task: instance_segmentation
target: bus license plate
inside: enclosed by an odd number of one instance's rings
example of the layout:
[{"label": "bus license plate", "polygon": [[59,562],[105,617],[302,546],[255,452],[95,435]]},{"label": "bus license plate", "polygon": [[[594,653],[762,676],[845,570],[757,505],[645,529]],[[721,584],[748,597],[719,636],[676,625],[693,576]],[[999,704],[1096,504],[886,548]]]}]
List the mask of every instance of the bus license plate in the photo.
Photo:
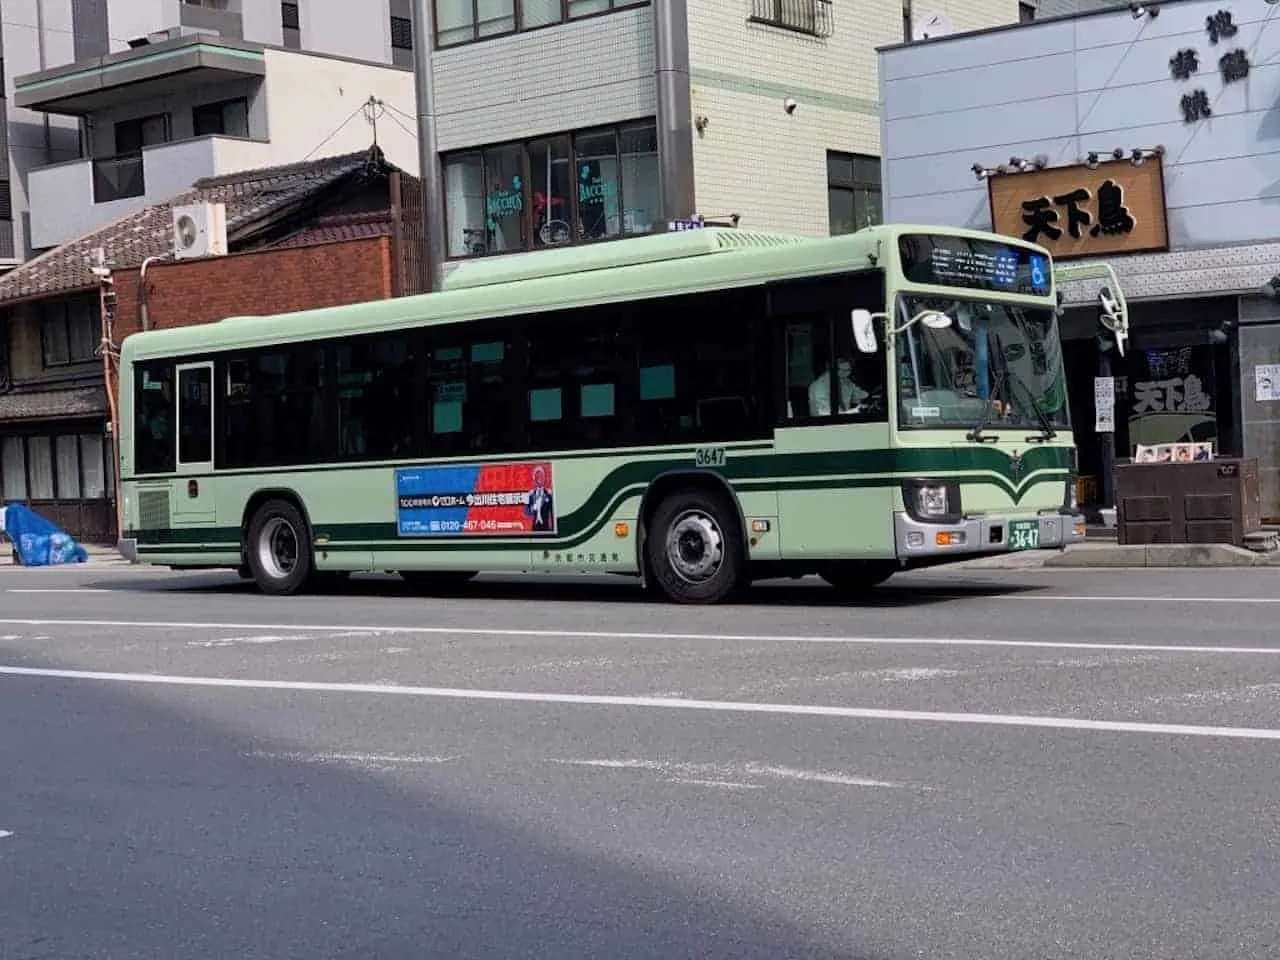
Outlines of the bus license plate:
[{"label": "bus license plate", "polygon": [[1012,551],[1034,549],[1039,548],[1039,523],[1036,519],[1026,521],[1010,521],[1008,535],[1008,542]]}]

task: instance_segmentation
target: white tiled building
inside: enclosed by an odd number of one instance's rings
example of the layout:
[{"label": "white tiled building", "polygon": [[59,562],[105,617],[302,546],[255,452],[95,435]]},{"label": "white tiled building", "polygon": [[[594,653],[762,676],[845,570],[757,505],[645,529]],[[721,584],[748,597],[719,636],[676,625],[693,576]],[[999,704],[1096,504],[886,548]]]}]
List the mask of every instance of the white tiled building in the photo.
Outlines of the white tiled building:
[{"label": "white tiled building", "polygon": [[[439,145],[444,157],[448,247],[453,258],[645,232],[674,218],[739,216],[742,226],[818,235],[857,228],[880,217],[879,117],[875,50],[919,29],[971,30],[1034,16],[1032,5],[1011,0],[571,0],[433,0],[436,40],[433,55]],[[125,208],[214,173],[303,158],[369,95],[388,102],[377,133],[394,164],[412,170],[413,101],[411,0],[0,0],[7,114],[7,163],[0,162],[0,257],[15,260],[101,222]],[[347,127],[348,136],[369,139],[369,126],[361,120]],[[142,196],[103,199],[122,188],[134,192],[146,180]],[[325,144],[328,153],[352,148],[346,140]]]}]

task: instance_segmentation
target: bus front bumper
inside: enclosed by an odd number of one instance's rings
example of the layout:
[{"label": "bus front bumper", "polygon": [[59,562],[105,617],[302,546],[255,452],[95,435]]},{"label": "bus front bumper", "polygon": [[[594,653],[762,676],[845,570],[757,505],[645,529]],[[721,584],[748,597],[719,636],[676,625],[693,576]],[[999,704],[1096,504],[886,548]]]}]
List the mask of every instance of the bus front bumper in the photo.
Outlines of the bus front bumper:
[{"label": "bus front bumper", "polygon": [[138,555],[137,548],[137,540],[133,538],[120,538],[117,544],[117,551],[122,557],[131,563],[136,563]]},{"label": "bus front bumper", "polygon": [[1085,521],[1083,516],[1053,511],[1030,517],[979,516],[964,518],[954,523],[930,523],[917,520],[904,512],[895,513],[895,535],[897,554],[900,559],[929,558],[1052,549],[1061,550],[1067,546],[1085,541]]}]

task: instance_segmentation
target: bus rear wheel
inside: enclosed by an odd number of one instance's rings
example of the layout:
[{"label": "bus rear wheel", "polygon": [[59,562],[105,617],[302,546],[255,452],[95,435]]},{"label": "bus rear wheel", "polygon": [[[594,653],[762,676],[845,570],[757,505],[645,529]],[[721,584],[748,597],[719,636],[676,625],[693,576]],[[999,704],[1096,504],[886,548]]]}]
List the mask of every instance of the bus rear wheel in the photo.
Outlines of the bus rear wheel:
[{"label": "bus rear wheel", "polygon": [[897,565],[890,561],[842,561],[829,564],[818,572],[821,578],[834,588],[847,593],[858,593],[868,591],[880,585],[890,578],[898,569]]},{"label": "bus rear wheel", "polygon": [[672,602],[712,604],[725,599],[738,590],[743,578],[742,538],[736,514],[723,497],[693,490],[678,492],[662,501],[655,511],[647,534],[646,551],[654,582],[665,597]]},{"label": "bus rear wheel", "polygon": [[302,589],[312,577],[313,559],[306,523],[299,510],[292,504],[284,500],[271,500],[262,505],[255,513],[249,527],[247,556],[253,578],[262,592],[273,595],[292,595]]}]

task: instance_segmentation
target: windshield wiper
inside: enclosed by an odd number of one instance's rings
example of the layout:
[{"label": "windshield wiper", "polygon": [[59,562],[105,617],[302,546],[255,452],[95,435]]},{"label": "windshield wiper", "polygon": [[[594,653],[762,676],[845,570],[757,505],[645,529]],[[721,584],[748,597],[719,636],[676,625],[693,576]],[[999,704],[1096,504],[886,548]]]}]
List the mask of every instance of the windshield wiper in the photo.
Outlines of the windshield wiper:
[{"label": "windshield wiper", "polygon": [[1032,391],[1020,377],[1010,369],[1006,373],[1009,380],[1015,387],[1020,388],[1035,414],[1041,426],[1041,434],[1026,438],[1026,442],[1047,442],[1055,438],[1057,434],[1050,418],[1039,406]]},{"label": "windshield wiper", "polygon": [[986,405],[982,416],[972,429],[966,435],[966,440],[982,443],[987,441],[998,442],[999,437],[994,435],[990,437],[985,437],[983,432],[990,420],[995,409],[995,404],[999,390],[997,384],[997,388],[992,390],[986,400]]},{"label": "windshield wiper", "polygon": [[[966,440],[982,443],[989,439],[993,442],[998,442],[999,436],[993,436],[988,438],[983,435],[983,431],[991,419],[1000,390],[999,378],[990,378],[995,381],[985,400],[985,405],[982,415],[976,424],[966,435]],[[990,371],[989,361],[987,367]]]}]

